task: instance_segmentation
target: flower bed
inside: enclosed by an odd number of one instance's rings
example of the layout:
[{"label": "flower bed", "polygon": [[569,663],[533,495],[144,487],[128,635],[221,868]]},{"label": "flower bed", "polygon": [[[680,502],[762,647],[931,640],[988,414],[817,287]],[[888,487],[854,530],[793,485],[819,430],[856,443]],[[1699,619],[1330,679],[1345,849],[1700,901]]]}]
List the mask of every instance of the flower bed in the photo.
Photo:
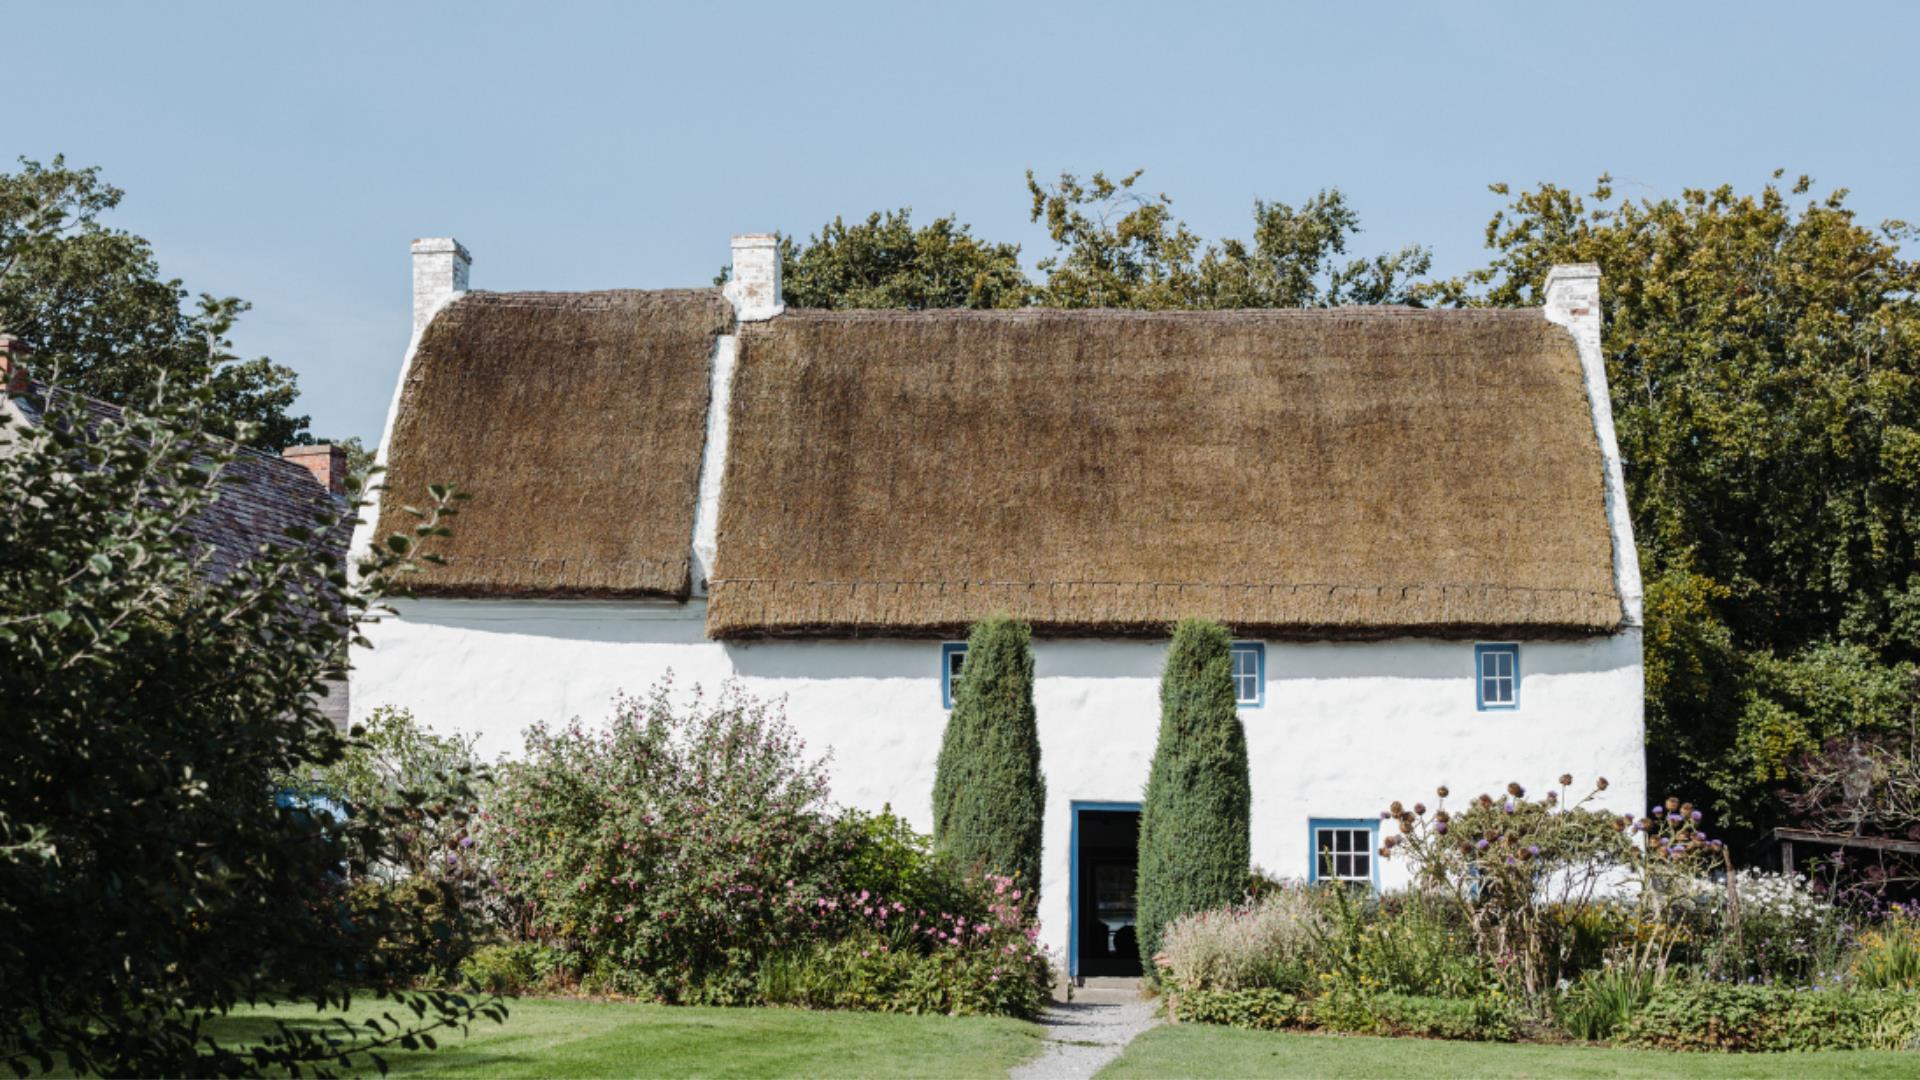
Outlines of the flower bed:
[{"label": "flower bed", "polygon": [[1920,917],[1896,907],[1891,913],[1846,909],[1817,894],[1802,877],[1734,870],[1723,846],[1707,834],[1703,813],[1675,799],[1653,806],[1645,817],[1619,816],[1566,796],[1570,776],[1535,800],[1518,784],[1449,810],[1444,786],[1433,805],[1393,803],[1381,816],[1396,826],[1377,854],[1410,862],[1412,888],[1381,898],[1342,885],[1269,887],[1240,905],[1190,916],[1167,926],[1158,967],[1174,1018],[1255,1028],[1294,1028],[1462,1039],[1602,1040],[1665,1049],[1769,1050],[1902,1048],[1920,1041]]}]

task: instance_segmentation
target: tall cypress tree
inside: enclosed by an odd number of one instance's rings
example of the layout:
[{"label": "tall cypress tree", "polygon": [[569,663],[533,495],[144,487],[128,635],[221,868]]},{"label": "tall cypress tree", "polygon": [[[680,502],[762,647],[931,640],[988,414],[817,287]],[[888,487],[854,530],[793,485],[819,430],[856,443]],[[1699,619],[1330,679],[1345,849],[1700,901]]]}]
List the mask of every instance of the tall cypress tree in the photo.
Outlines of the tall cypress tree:
[{"label": "tall cypress tree", "polygon": [[1034,665],[1028,624],[997,616],[974,625],[938,760],[933,796],[935,848],[968,870],[1016,875],[1030,902],[1038,893],[1045,791],[1033,695]]},{"label": "tall cypress tree", "polygon": [[1239,719],[1231,670],[1231,639],[1225,627],[1213,621],[1188,619],[1176,627],[1161,680],[1161,723],[1145,796],[1140,827],[1137,898],[1137,932],[1143,963],[1150,973],[1166,923],[1180,916],[1238,901],[1245,889],[1249,867],[1250,788],[1245,734]]}]

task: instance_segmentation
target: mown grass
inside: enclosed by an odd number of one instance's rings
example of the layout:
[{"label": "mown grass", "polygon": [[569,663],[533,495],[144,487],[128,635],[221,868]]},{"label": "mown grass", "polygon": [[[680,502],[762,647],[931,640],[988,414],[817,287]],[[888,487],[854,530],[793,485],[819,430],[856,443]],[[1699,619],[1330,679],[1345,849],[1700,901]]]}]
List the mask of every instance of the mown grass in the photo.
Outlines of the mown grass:
[{"label": "mown grass", "polygon": [[[384,1054],[393,1076],[560,1077],[1003,1077],[1010,1067],[1040,1052],[1045,1033],[1037,1025],[1006,1019],[929,1017],[753,1008],[674,1008],[630,1003],[549,999],[510,1000],[506,1024],[474,1023],[469,1037],[443,1033],[438,1050]],[[218,1035],[237,1040],[269,1031],[268,1017],[319,1023],[335,1015],[355,1019],[392,1010],[392,1002],[369,1002],[346,1013],[317,1014],[311,1007],[284,1006],[235,1014],[218,1022]],[[374,1074],[371,1062],[359,1071]]]},{"label": "mown grass", "polygon": [[1920,1053],[1867,1051],[1765,1054],[1685,1054],[1585,1046],[1480,1043],[1249,1031],[1201,1024],[1156,1027],[1133,1041],[1121,1057],[1099,1073],[1100,1080],[1199,1078],[1304,1077],[1329,1078],[1543,1077],[1562,1078],[1607,1077],[1769,1078],[1920,1077]]}]

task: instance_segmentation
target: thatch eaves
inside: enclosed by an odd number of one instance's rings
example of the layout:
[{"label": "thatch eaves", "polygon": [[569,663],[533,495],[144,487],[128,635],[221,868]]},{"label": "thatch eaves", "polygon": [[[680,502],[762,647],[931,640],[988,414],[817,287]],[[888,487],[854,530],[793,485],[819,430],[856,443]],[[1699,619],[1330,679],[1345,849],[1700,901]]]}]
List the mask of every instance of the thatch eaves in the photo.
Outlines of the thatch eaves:
[{"label": "thatch eaves", "polygon": [[797,312],[742,327],[707,628],[712,636],[950,634],[996,611],[1031,620],[1040,633],[1158,633],[1184,615],[1220,617],[1245,633],[1279,637],[1570,635],[1611,632],[1621,624],[1600,452],[1573,338],[1537,311],[1367,309],[1208,313],[1064,312]]},{"label": "thatch eaves", "polygon": [[429,484],[450,483],[472,495],[439,549],[447,565],[427,568],[409,581],[419,594],[453,596],[686,597],[690,587],[690,543],[705,435],[713,341],[732,327],[732,308],[717,290],[618,291],[577,293],[468,293],[442,310],[424,330],[407,373],[386,451],[387,471],[375,535],[406,531],[414,522],[400,507],[425,502]]}]

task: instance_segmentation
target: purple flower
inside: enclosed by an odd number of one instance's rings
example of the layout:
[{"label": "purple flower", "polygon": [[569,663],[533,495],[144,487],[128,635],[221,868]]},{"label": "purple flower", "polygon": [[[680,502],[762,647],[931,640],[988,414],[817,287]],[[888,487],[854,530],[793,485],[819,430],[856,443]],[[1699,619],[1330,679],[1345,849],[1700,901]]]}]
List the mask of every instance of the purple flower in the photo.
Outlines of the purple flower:
[{"label": "purple flower", "polygon": [[1689,818],[1694,822],[1700,822],[1703,818],[1703,813],[1698,810],[1693,810]]},{"label": "purple flower", "polygon": [[1438,822],[1435,827],[1436,834],[1444,835],[1448,830],[1448,822]]},{"label": "purple flower", "polygon": [[1503,809],[1506,814],[1513,814],[1516,809],[1515,804],[1511,801],[1509,801],[1504,804]]},{"label": "purple flower", "polygon": [[1484,851],[1488,848],[1490,842],[1483,838],[1478,840],[1475,845],[1476,849]]},{"label": "purple flower", "polygon": [[1540,853],[1540,848],[1536,845],[1530,845],[1527,850],[1530,856],[1538,857]]},{"label": "purple flower", "polygon": [[1655,805],[1650,809],[1650,816],[1657,818],[1663,816],[1665,811],[1663,806]]}]

